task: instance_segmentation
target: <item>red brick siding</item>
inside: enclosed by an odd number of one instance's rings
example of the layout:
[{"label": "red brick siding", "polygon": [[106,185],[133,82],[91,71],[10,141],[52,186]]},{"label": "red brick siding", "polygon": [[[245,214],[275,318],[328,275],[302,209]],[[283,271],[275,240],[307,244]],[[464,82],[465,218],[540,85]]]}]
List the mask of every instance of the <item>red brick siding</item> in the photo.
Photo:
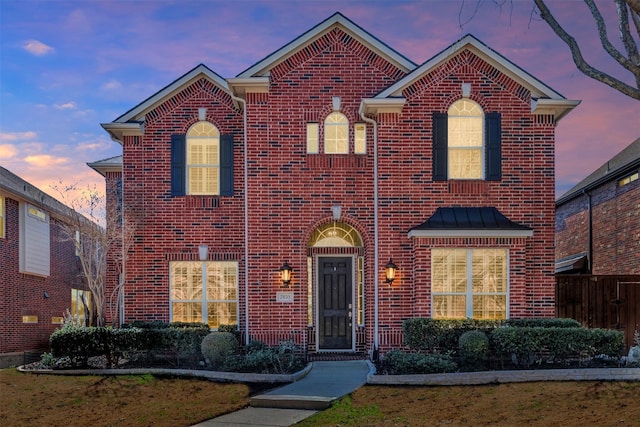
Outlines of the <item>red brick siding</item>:
[{"label": "red brick siding", "polygon": [[[236,259],[240,264],[240,298],[249,293],[249,326],[252,333],[307,331],[307,244],[315,227],[332,220],[331,206],[342,205],[342,220],[358,229],[364,241],[366,318],[364,334],[370,350],[373,339],[374,282],[380,283],[379,313],[380,327],[394,335],[407,317],[430,315],[430,249],[445,242],[411,242],[406,233],[430,217],[438,206],[494,206],[509,218],[534,229],[533,238],[502,241],[450,241],[447,245],[493,244],[511,249],[511,317],[554,316],[553,242],[554,206],[554,124],[552,118],[531,116],[529,92],[468,51],[455,56],[406,91],[407,103],[401,113],[379,115],[379,271],[374,270],[374,162],[372,125],[367,124],[367,155],[306,155],[306,122],[322,122],[332,110],[332,96],[341,96],[341,112],[348,117],[351,129],[350,148],[353,152],[353,123],[361,121],[357,110],[363,98],[372,97],[401,77],[403,73],[337,30],[271,69],[269,93],[247,94],[249,206],[249,277],[244,278],[242,114],[232,108],[230,99],[202,79],[148,114],[144,138],[124,138],[124,202],[138,213],[141,222],[127,266],[125,320],[168,320],[168,261],[175,258],[197,259],[197,246],[203,242],[209,245],[212,258]],[[431,175],[432,153],[431,112],[444,111],[460,96],[462,82],[472,84],[472,97],[486,112],[499,111],[502,115],[502,182],[433,182]],[[169,144],[171,133],[184,133],[197,119],[198,107],[208,107],[207,119],[217,125],[223,133],[236,133],[234,197],[221,197],[217,208],[202,207],[208,197],[169,197]],[[285,260],[293,267],[294,304],[275,302],[280,286],[278,269]],[[383,267],[390,257],[399,265],[399,277],[392,287],[385,285]],[[240,326],[245,326],[244,307],[241,303]]]},{"label": "red brick siding", "polygon": [[[51,276],[43,277],[19,273],[19,201],[6,196],[6,237],[0,240],[0,314],[0,354],[48,348],[49,336],[59,326],[51,323],[52,317],[62,317],[64,312],[71,307],[71,288],[84,289],[81,276],[81,268],[78,259],[75,255],[75,244],[64,239],[58,218],[50,217],[50,230]],[[22,315],[33,315],[38,317],[38,324],[27,324],[22,322]],[[50,298],[43,297],[46,291]]]},{"label": "red brick siding", "polygon": [[[592,203],[592,228],[593,250],[592,273],[599,275],[629,275],[640,274],[640,181],[635,181],[620,188],[616,179],[590,191]],[[583,251],[588,251],[588,196],[581,195],[557,208],[556,240],[556,258],[560,258]]]}]

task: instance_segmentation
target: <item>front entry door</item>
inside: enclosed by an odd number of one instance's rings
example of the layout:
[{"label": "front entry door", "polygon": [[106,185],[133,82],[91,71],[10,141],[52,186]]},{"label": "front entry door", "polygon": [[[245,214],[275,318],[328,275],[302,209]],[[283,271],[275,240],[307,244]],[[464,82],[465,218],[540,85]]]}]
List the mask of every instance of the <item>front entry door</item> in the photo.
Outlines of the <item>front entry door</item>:
[{"label": "front entry door", "polygon": [[320,350],[351,350],[353,337],[352,318],[353,313],[352,286],[352,257],[320,257],[319,261],[318,284],[318,329],[319,333],[318,340]]}]

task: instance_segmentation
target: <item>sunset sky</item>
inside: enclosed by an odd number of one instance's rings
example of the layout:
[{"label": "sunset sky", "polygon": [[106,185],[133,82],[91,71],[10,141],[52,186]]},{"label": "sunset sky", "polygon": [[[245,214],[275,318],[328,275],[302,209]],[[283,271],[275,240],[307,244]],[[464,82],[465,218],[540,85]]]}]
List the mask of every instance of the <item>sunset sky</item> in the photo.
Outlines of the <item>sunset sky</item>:
[{"label": "sunset sky", "polygon": [[[162,0],[66,1],[0,0],[0,165],[49,193],[56,182],[103,186],[103,179],[85,163],[122,154],[120,145],[110,139],[99,123],[110,122],[202,62],[225,79],[235,76],[338,11],[383,42],[419,65],[469,32],[567,98],[583,100],[581,104],[558,124],[556,143],[556,197],[560,195],[640,136],[640,103],[580,74],[571,60],[570,51],[536,15],[532,0],[519,0],[499,8],[491,1],[398,1],[388,0],[226,1]],[[582,45],[586,59],[628,81],[602,51],[591,15],[582,1],[549,1],[551,10]],[[614,1],[596,1],[610,24],[609,35],[618,47]]]}]

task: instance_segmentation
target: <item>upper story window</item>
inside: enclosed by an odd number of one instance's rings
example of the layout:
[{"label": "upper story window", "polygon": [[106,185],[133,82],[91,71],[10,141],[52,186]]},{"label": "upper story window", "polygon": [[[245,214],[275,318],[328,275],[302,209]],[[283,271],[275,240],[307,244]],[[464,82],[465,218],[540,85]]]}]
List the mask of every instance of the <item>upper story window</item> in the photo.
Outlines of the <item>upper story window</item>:
[{"label": "upper story window", "polygon": [[480,105],[469,99],[463,98],[453,103],[447,113],[433,112],[433,180],[438,181],[452,179],[482,179],[490,181],[498,181],[502,179],[501,168],[501,113],[484,113]]},{"label": "upper story window", "polygon": [[200,121],[191,126],[186,134],[176,134],[171,137],[171,196],[199,195],[233,196],[233,168],[234,158],[233,135],[221,135],[217,127],[207,121]]},{"label": "upper story window", "polygon": [[333,112],[325,118],[324,151],[327,154],[347,154],[349,150],[348,138],[349,134],[349,123],[346,116],[337,112]]},{"label": "upper story window", "polygon": [[32,205],[24,203],[20,205],[19,232],[19,270],[21,273],[37,275],[46,277],[50,275],[50,218],[48,213]]},{"label": "upper story window", "polygon": [[187,154],[187,184],[188,182],[187,194],[202,195],[215,195],[219,194],[220,150],[220,134],[217,128],[209,122],[202,121],[195,124],[188,130],[186,140],[187,144],[186,148]]},{"label": "upper story window", "polygon": [[452,104],[448,111],[448,179],[483,179],[483,111],[478,104],[468,99],[461,99]]},{"label": "upper story window", "polygon": [[[326,154],[348,154],[351,150],[355,154],[366,154],[367,146],[367,128],[365,123],[356,123],[353,128],[353,145],[351,149],[349,139],[350,133],[349,121],[344,114],[337,112],[333,112],[327,116],[324,122],[323,135],[320,135],[321,128],[318,122],[312,122],[307,123],[306,128],[307,154],[317,154],[322,151]],[[321,150],[320,143],[322,139],[324,146]]]}]

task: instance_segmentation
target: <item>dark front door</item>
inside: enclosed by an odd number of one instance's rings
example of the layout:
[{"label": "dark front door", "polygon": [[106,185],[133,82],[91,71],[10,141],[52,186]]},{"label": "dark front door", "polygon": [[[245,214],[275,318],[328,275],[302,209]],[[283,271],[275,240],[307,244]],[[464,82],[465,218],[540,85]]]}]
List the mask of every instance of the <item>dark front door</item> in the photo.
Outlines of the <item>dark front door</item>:
[{"label": "dark front door", "polygon": [[348,350],[352,349],[352,315],[353,311],[352,290],[352,257],[320,257],[319,262],[318,287],[318,313],[319,349]]}]

